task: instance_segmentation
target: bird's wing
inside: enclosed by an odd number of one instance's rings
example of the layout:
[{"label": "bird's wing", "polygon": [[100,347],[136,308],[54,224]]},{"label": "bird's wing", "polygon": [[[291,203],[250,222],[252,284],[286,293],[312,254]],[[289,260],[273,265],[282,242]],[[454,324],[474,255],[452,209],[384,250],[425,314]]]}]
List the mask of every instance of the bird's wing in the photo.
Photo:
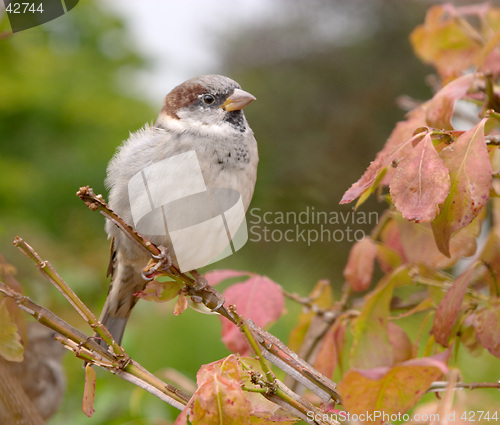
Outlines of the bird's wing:
[{"label": "bird's wing", "polygon": [[107,270],[107,275],[105,276],[113,278],[114,273],[115,269],[116,254],[116,250],[114,244],[114,237],[111,237],[110,250],[110,258]]}]

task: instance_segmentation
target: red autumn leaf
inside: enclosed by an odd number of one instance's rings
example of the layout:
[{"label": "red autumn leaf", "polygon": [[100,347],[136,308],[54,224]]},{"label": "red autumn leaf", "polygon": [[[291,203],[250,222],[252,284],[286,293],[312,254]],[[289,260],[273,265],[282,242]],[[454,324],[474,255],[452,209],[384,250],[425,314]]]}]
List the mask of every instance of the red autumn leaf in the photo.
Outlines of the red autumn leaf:
[{"label": "red autumn leaf", "polygon": [[476,312],[475,315],[473,324],[479,343],[489,351],[493,355],[500,358],[500,304],[497,303]]},{"label": "red autumn leaf", "polygon": [[[426,119],[427,101],[417,106],[406,114],[406,120],[397,122],[396,126],[391,133],[384,148],[389,154],[389,149],[393,149],[397,146],[404,143],[406,144],[391,161],[392,164],[398,164],[402,159],[407,154],[411,151],[413,146],[412,143],[407,144],[405,143],[426,127]],[[387,171],[382,180],[383,185],[388,186],[390,181],[397,169],[392,166],[388,166]]]},{"label": "red autumn leaf", "polygon": [[388,153],[382,151],[377,154],[377,156],[374,161],[372,161],[367,169],[360,179],[351,186],[344,194],[339,204],[349,203],[370,190],[390,162],[387,162]]},{"label": "red autumn leaf", "polygon": [[441,76],[445,78],[456,75],[459,75],[473,64],[474,60],[480,49],[480,43],[466,33],[461,25],[455,17],[460,12],[451,5],[437,5],[430,8],[426,14],[425,23],[417,27],[410,36],[411,43],[416,54],[425,62],[434,65]]},{"label": "red autumn leaf", "polygon": [[471,223],[478,215],[488,200],[492,184],[492,171],[486,146],[484,132],[485,119],[470,130],[463,134],[453,143],[441,151],[441,157],[450,171],[451,184],[450,193],[443,204],[437,217],[433,221],[432,226],[437,246],[443,254],[450,256],[450,238],[455,231]]},{"label": "red autumn leaf", "polygon": [[[226,305],[235,305],[238,313],[244,318],[251,319],[260,327],[264,327],[275,321],[281,316],[284,311],[284,297],[280,286],[265,276],[256,275],[252,275],[248,280],[242,283],[236,283],[225,290],[223,294],[226,301]],[[222,340],[228,349],[234,352],[247,353],[249,350],[248,346],[238,327],[233,324],[221,316],[222,324]]]},{"label": "red autumn leaf", "polygon": [[[381,232],[380,237],[381,245],[379,243],[376,258],[381,268],[385,273],[389,273],[401,265],[407,262],[402,244],[399,230],[395,219],[389,218],[386,223]],[[385,218],[381,218],[381,223]]]},{"label": "red autumn leaf", "polygon": [[258,423],[264,425],[270,425],[278,423],[287,424],[293,424],[299,420],[275,404],[265,399],[261,394],[243,391],[242,385],[253,388],[248,370],[254,370],[262,373],[260,367],[255,359],[244,359],[231,355],[226,358],[201,367],[197,375],[197,382],[198,388],[185,408],[175,421],[175,425],[182,425],[191,424],[196,425],[245,424]]},{"label": "red autumn leaf", "polygon": [[387,333],[387,320],[389,313],[394,286],[411,283],[407,268],[401,267],[390,274],[385,276],[379,283],[375,291],[371,292],[367,297],[363,310],[353,323],[353,344],[350,355],[352,367],[366,369],[384,366],[389,366],[393,364],[393,349],[388,340]]},{"label": "red autumn leaf", "polygon": [[[487,41],[481,51],[478,55],[476,59],[476,65],[479,70],[486,74],[490,73],[497,76],[500,71],[500,49],[499,51],[500,44],[500,31],[498,28],[495,34]],[[500,14],[497,13],[497,16],[500,16]]]},{"label": "red autumn leaf", "polygon": [[397,166],[397,170],[390,183],[390,192],[395,206],[407,220],[428,222],[433,220],[439,210],[438,206],[444,201],[450,190],[450,180],[447,168],[434,148],[430,134],[427,134],[401,161]]},{"label": "red autumn leaf", "polygon": [[445,294],[438,307],[434,318],[432,332],[437,342],[444,346],[448,346],[448,341],[452,333],[453,327],[459,315],[469,282],[475,269],[475,265],[472,265],[456,279],[451,288]]},{"label": "red autumn leaf", "polygon": [[240,271],[228,269],[222,269],[220,270],[214,270],[206,273],[204,276],[210,285],[214,286],[224,280],[236,277],[245,276],[249,276],[254,273],[244,271]]},{"label": "red autumn leaf", "polygon": [[369,414],[371,419],[364,421],[379,424],[389,421],[382,414],[390,415],[404,412],[415,405],[433,382],[441,377],[447,370],[444,360],[445,356],[443,352],[439,355],[425,358],[413,359],[403,363],[396,365],[391,368],[381,367],[375,369],[361,370],[352,369],[345,374],[338,387],[344,408],[352,415]]},{"label": "red autumn leaf", "polygon": [[213,424],[250,424],[250,417],[251,405],[242,389],[237,367],[233,365],[228,372],[220,368],[225,363],[232,363],[236,360],[228,358],[202,367],[199,372],[197,378],[198,388],[189,403],[182,415],[176,421],[176,425],[188,423],[195,425],[198,424],[208,425]]},{"label": "red autumn leaf", "polygon": [[479,217],[467,226],[457,231],[450,240],[450,257],[446,256],[437,249],[431,225],[428,223],[411,223],[399,216],[396,219],[405,256],[409,263],[420,264],[432,268],[444,269],[453,266],[460,258],[472,256],[476,251],[477,245],[476,240],[479,234],[481,226],[481,221]]},{"label": "red autumn leaf", "polygon": [[179,296],[174,308],[174,315],[179,315],[183,313],[186,309],[188,305],[188,301],[186,295],[184,294],[179,294]]},{"label": "red autumn leaf", "polygon": [[456,101],[462,98],[466,95],[474,80],[476,78],[474,74],[467,74],[450,82],[435,94],[433,98],[427,103],[427,112],[426,116],[427,124],[431,127],[448,130],[454,130],[451,121],[453,115]]},{"label": "red autumn leaf", "polygon": [[368,192],[382,175],[384,171],[393,161],[397,163],[411,150],[413,140],[414,140],[413,134],[416,129],[425,125],[424,112],[424,107],[420,106],[408,114],[408,119],[398,123],[383,148],[377,155],[374,161],[372,161],[362,177],[347,190],[341,199],[340,204],[349,203],[360,196]]},{"label": "red autumn leaf", "polygon": [[242,375],[242,367],[239,361],[239,357],[235,355],[229,355],[228,357],[202,366],[196,376],[197,385],[199,386],[213,379],[213,374],[219,374],[219,375],[232,380],[240,382]]},{"label": "red autumn leaf", "polygon": [[370,237],[366,237],[357,242],[352,246],[346,266],[343,272],[344,277],[354,291],[360,292],[367,290],[371,282],[373,273],[375,257],[377,253],[377,244]]},{"label": "red autumn leaf", "polygon": [[326,376],[332,378],[336,366],[341,362],[338,361],[345,343],[345,338],[347,323],[345,320],[336,320],[333,326],[331,326],[320,342],[320,347],[313,366],[321,373]]},{"label": "red autumn leaf", "polygon": [[91,364],[89,362],[85,367],[85,380],[83,397],[82,406],[82,411],[86,416],[91,417],[95,411],[93,406],[94,406],[95,393],[96,381],[96,373]]}]

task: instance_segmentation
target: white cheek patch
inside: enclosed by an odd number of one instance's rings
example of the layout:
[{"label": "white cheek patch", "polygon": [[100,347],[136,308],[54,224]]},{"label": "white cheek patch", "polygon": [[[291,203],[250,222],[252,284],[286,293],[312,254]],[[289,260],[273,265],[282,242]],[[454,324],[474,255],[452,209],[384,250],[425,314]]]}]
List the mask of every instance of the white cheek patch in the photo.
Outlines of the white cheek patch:
[{"label": "white cheek patch", "polygon": [[191,132],[198,131],[202,134],[207,135],[219,135],[226,134],[228,130],[228,124],[224,120],[224,111],[219,109],[208,111],[201,108],[195,110],[184,109],[177,112],[178,119],[168,119],[168,127],[174,130],[182,132],[187,131]]}]

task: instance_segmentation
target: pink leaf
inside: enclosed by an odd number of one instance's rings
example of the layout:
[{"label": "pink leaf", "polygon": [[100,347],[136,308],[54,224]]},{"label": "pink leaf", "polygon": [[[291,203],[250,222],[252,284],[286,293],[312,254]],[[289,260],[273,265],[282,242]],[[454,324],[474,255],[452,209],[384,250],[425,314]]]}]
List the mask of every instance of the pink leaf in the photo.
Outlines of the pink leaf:
[{"label": "pink leaf", "polygon": [[477,244],[476,240],[479,234],[481,225],[481,221],[479,217],[467,226],[457,231],[450,240],[450,257],[446,256],[438,250],[430,223],[411,223],[399,216],[396,219],[401,238],[402,245],[404,249],[404,254],[409,263],[421,264],[431,268],[439,268],[444,269],[449,267],[456,263],[460,258],[468,257],[474,254],[477,248]]},{"label": "pink leaf", "polygon": [[242,390],[240,377],[241,373],[241,367],[238,360],[233,355],[229,357],[210,364],[202,366],[197,375],[197,381],[198,387],[176,424],[229,424],[250,423],[249,418],[251,411],[251,405],[244,391]]},{"label": "pink leaf", "polygon": [[476,332],[477,338],[480,344],[488,350],[493,355],[500,358],[500,305],[498,303],[476,312],[473,325]]},{"label": "pink leaf", "polygon": [[252,273],[243,271],[232,270],[228,269],[223,269],[221,270],[214,270],[206,273],[204,276],[210,285],[214,286],[221,282],[221,281],[235,277],[248,276],[252,275]]},{"label": "pink leaf", "polygon": [[315,368],[324,375],[331,378],[337,365],[340,364],[340,357],[345,344],[345,336],[347,325],[347,321],[343,320],[336,320],[327,332],[320,342],[320,347],[314,363]]},{"label": "pink leaf", "polygon": [[463,134],[453,143],[441,151],[441,157],[450,171],[451,184],[450,193],[442,206],[438,215],[433,221],[432,226],[437,246],[443,254],[450,256],[450,250],[449,246],[451,235],[457,230],[471,223],[480,212],[488,200],[492,184],[492,171],[486,146],[484,132],[485,119],[470,130]]},{"label": "pink leaf", "polygon": [[[242,317],[252,319],[259,327],[264,327],[275,321],[281,316],[284,311],[284,297],[280,286],[265,276],[253,275],[248,280],[243,283],[237,283],[229,287],[223,294],[226,301],[226,305],[235,305],[238,312]],[[233,324],[226,319],[221,317],[222,323],[222,340],[228,349],[234,352],[244,353],[248,353],[248,347],[246,342],[239,329]]]},{"label": "pink leaf", "polygon": [[85,367],[85,378],[84,391],[82,405],[82,410],[88,417],[92,416],[95,410],[94,409],[95,390],[96,384],[96,373],[89,362]]},{"label": "pink leaf", "polygon": [[439,204],[443,203],[450,190],[450,180],[447,169],[434,147],[429,133],[402,160],[398,165],[396,172],[390,183],[390,192],[396,207],[407,220],[428,222],[433,220],[439,210]]},{"label": "pink leaf", "polygon": [[464,97],[467,93],[471,85],[475,78],[475,74],[467,74],[456,79],[449,83],[436,93],[432,99],[428,103],[427,113],[426,117],[428,125],[432,127],[441,129],[452,130],[451,118],[452,118],[456,101]]},{"label": "pink leaf", "polygon": [[256,392],[244,391],[241,387],[257,388],[251,381],[249,370],[263,373],[255,359],[242,359],[232,354],[226,358],[201,367],[197,375],[197,383],[198,387],[183,411],[177,418],[174,425],[184,425],[188,424],[197,425],[222,424],[228,425],[251,424],[278,424],[291,425],[300,420]]},{"label": "pink leaf", "polygon": [[[361,178],[350,187],[346,192],[340,202],[341,204],[351,202],[358,197],[371,189],[377,179],[393,160],[397,163],[412,147],[410,142],[413,138],[415,130],[426,125],[425,122],[425,104],[418,107],[410,112],[406,121],[398,122],[383,148],[377,155],[375,159],[369,166]],[[387,174],[391,173],[392,168],[388,168]]]},{"label": "pink leaf", "polygon": [[[380,237],[381,245],[379,243],[376,257],[381,269],[386,273],[389,273],[407,261],[402,243],[402,239],[398,228],[397,221],[391,217],[381,231]],[[380,221],[384,220],[382,217]]]},{"label": "pink leaf", "polygon": [[475,265],[473,265],[457,278],[452,287],[448,290],[438,306],[434,319],[432,332],[437,342],[444,346],[448,346],[448,341],[452,333],[453,327],[459,315],[464,297],[470,280],[475,269]]},{"label": "pink leaf", "polygon": [[375,257],[377,253],[377,245],[370,237],[366,237],[363,239],[355,243],[351,249],[348,260],[343,272],[344,277],[354,291],[360,292],[366,290],[370,285],[372,278]]}]

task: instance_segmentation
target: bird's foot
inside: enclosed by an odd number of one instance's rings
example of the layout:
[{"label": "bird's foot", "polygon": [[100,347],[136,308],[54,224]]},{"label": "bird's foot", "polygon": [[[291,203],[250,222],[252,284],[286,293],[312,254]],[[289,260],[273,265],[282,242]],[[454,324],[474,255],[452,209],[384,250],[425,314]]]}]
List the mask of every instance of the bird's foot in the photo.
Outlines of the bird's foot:
[{"label": "bird's foot", "polygon": [[143,269],[142,274],[143,279],[149,281],[153,280],[155,276],[164,272],[168,272],[172,264],[171,257],[164,246],[159,246],[160,252],[159,256],[154,256],[149,262],[147,266]]},{"label": "bird's foot", "polygon": [[214,312],[217,312],[223,305],[225,301],[224,297],[208,283],[208,281],[198,272],[195,270],[190,272],[195,279],[194,284],[189,286],[188,292],[193,302],[198,303],[202,303],[209,309]]}]

